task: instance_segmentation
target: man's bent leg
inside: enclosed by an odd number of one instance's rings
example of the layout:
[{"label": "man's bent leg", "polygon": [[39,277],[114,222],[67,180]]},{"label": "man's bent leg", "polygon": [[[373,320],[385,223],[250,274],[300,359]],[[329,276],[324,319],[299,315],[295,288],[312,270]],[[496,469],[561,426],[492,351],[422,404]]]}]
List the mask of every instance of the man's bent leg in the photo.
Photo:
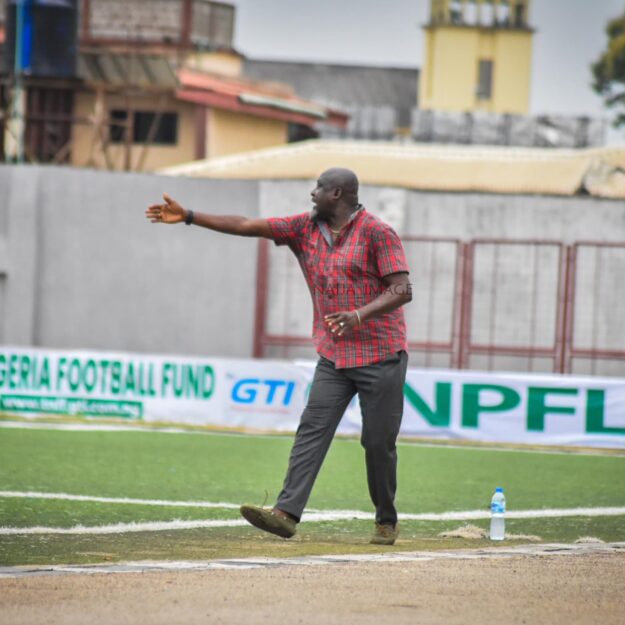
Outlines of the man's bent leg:
[{"label": "man's bent leg", "polygon": [[282,490],[275,505],[280,510],[286,512],[299,520],[307,502],[314,483],[333,438],[337,427],[346,408],[356,392],[355,384],[345,376],[342,370],[336,370],[333,362],[321,357],[316,368],[307,405],[302,414],[290,457],[288,470]]},{"label": "man's bent leg", "polygon": [[403,351],[380,363],[350,370],[349,375],[356,383],[360,401],[363,423],[361,442],[365,450],[368,487],[372,501],[376,508],[376,523],[396,525],[397,521],[397,514],[394,503],[396,488],[396,469],[397,465],[396,442],[402,420],[404,398],[403,391],[405,380],[408,355]]}]

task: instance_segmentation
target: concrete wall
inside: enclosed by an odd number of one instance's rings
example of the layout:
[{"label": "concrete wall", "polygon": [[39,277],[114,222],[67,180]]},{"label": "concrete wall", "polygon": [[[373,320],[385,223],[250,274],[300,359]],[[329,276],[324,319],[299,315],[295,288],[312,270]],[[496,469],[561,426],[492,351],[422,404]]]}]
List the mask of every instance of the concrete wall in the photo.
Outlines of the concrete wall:
[{"label": "concrete wall", "polygon": [[[268,217],[309,211],[313,181],[220,181],[28,166],[0,166],[0,341],[9,344],[247,357],[253,355],[258,241],[221,235],[195,227],[154,225],[144,219],[144,209],[166,190],[187,207],[210,212]],[[389,222],[403,236],[445,237],[467,242],[482,238],[549,240],[569,246],[577,241],[625,242],[625,203],[582,198],[412,192],[401,189],[364,186],[360,200],[372,212]],[[471,342],[518,346],[549,347],[554,342],[559,261],[557,245],[538,249],[509,246],[498,251],[489,243],[476,247]],[[578,348],[625,350],[625,249],[580,248],[575,298],[575,337]],[[456,244],[405,241],[415,299],[406,309],[410,341],[448,342],[452,340],[457,251]],[[287,248],[270,245],[270,271],[268,277],[266,334],[304,338],[303,347],[279,346],[266,349],[265,355],[278,357],[315,356],[309,342],[313,307],[299,267]],[[469,367],[515,370],[551,370],[553,363],[545,358],[473,356],[469,360]],[[573,364],[575,372],[625,375],[624,362],[606,361],[596,366],[580,359]],[[448,354],[411,353],[412,365],[450,366]]]},{"label": "concrete wall", "polygon": [[407,234],[456,237],[466,240],[483,237],[489,237],[554,240],[566,243],[582,240],[625,242],[625,202],[582,197],[557,197],[485,194],[431,193],[410,192],[407,210]]},{"label": "concrete wall", "polygon": [[[401,235],[457,238],[466,241],[477,238],[533,239],[551,240],[567,243],[583,240],[589,240],[620,243],[625,242],[625,202],[583,197],[567,197],[407,191],[409,190],[365,185],[360,188],[360,200],[368,210],[389,222]],[[315,185],[315,180],[303,181],[261,181],[260,186],[260,211],[263,216],[294,214],[312,209],[310,194]]]},{"label": "concrete wall", "polygon": [[0,339],[7,344],[139,351],[143,352],[248,356],[252,353],[254,318],[255,273],[257,241],[223,236],[194,227],[151,224],[144,218],[144,208],[157,201],[165,190],[184,205],[215,212],[255,216],[257,209],[257,182],[229,182],[166,178],[152,175],[108,173],[65,168],[1,166],[0,177]]}]

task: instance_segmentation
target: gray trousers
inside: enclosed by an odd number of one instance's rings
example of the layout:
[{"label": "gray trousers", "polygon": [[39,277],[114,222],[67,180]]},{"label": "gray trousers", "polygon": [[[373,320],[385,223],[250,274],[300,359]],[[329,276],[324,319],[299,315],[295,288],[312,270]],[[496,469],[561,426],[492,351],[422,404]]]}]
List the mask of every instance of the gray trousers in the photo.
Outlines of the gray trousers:
[{"label": "gray trousers", "polygon": [[333,362],[321,357],[317,364],[307,405],[302,414],[291,453],[287,473],[282,490],[277,499],[276,507],[300,519],[317,476],[343,414],[354,395],[358,394],[363,419],[361,443],[365,450],[365,460],[369,493],[376,510],[376,522],[396,524],[397,514],[394,504],[396,489],[396,442],[402,419],[404,397],[403,393],[408,357],[406,352],[401,351],[384,361],[363,367],[343,369],[336,369]]}]

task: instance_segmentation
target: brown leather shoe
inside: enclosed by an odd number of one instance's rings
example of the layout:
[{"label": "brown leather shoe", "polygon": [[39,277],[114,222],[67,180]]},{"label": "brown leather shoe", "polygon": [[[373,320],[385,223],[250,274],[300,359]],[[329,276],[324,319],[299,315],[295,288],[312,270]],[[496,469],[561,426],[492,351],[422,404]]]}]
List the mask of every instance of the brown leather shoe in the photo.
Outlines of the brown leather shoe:
[{"label": "brown leather shoe", "polygon": [[376,522],[374,532],[369,544],[386,545],[393,545],[399,534],[399,523],[393,525],[389,523],[385,523],[381,524]]},{"label": "brown leather shoe", "polygon": [[273,510],[255,506],[248,504],[243,504],[240,508],[241,515],[252,525],[262,530],[284,538],[290,538],[296,534],[296,521],[286,513],[275,509]]}]

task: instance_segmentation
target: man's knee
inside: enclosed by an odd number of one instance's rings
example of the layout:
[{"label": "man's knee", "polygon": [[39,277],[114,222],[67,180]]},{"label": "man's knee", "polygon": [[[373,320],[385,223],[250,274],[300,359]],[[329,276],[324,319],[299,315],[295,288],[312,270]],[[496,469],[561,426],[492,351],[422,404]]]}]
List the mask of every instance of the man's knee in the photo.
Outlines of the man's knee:
[{"label": "man's knee", "polygon": [[397,436],[393,433],[385,437],[381,436],[369,435],[363,432],[361,436],[360,442],[363,448],[368,452],[374,455],[387,455],[396,451],[396,442]]}]

